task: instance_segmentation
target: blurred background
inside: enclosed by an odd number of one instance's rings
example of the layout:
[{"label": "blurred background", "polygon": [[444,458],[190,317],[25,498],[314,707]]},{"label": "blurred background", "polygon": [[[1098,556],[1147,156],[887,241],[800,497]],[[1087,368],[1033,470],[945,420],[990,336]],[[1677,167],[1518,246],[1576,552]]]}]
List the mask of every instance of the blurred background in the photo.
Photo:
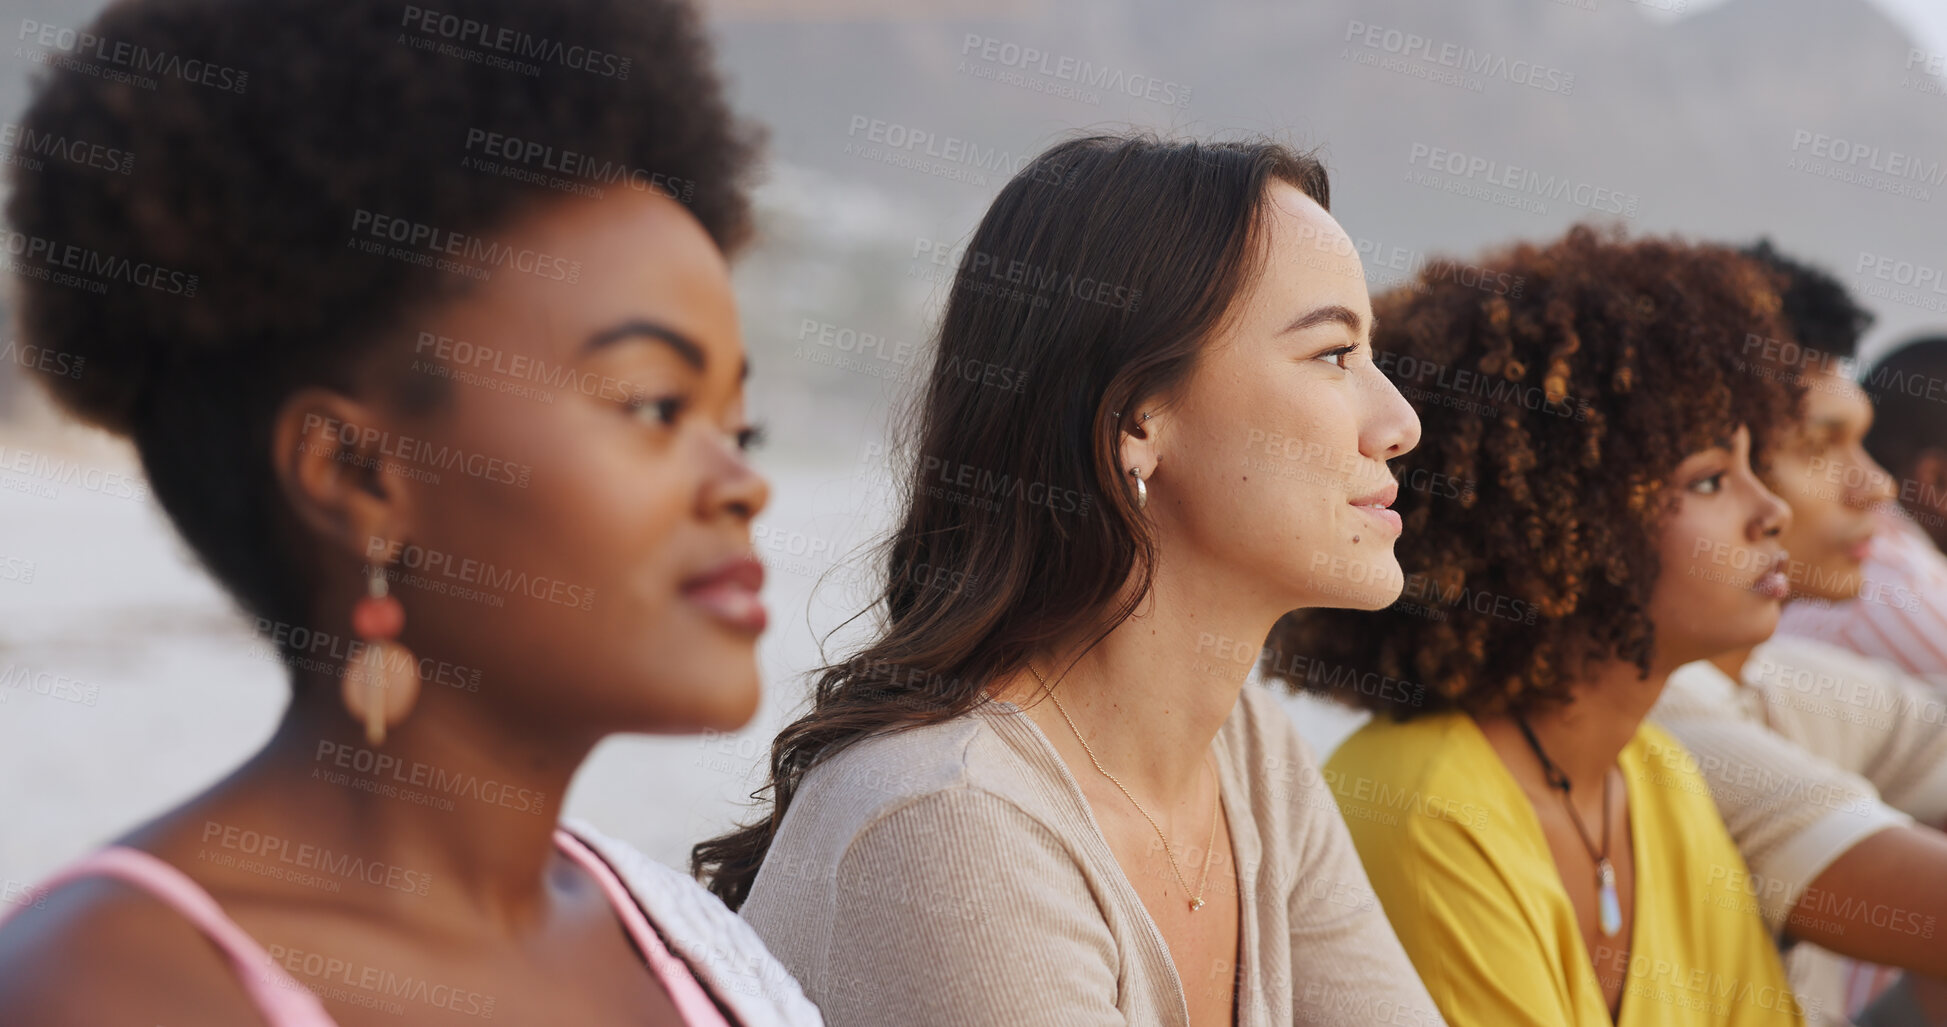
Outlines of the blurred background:
[{"label": "blurred background", "polygon": [[[1744,242],[1761,235],[1838,273],[1879,316],[1866,358],[1923,328],[1947,326],[1947,6],[1942,0],[1138,0],[714,0],[704,4],[737,109],[769,128],[767,179],[758,194],[760,236],[736,272],[757,412],[773,439],[756,457],[775,489],[756,533],[773,623],[761,646],[768,693],[758,720],[734,736],[611,739],[579,777],[565,807],[675,865],[692,844],[738,819],[778,726],[802,704],[805,671],[858,636],[871,582],[865,551],[892,513],[885,443],[915,379],[955,254],[1002,181],[1042,147],[1079,131],[1140,127],[1200,137],[1260,133],[1321,152],[1333,175],[1333,210],[1359,248],[1374,293],[1409,277],[1432,254],[1468,257],[1507,239],[1552,237],[1579,220],[1620,221],[1633,230]],[[275,655],[199,569],[150,500],[128,448],[53,414],[32,379],[66,370],[38,366],[8,328],[0,347],[0,817],[0,884],[26,883],[210,783],[267,738],[286,699]],[[1,13],[0,109],[6,123],[23,107],[33,72],[28,22],[82,28],[101,5],[93,0],[6,1]],[[1347,711],[1292,698],[1290,712],[1321,757],[1358,723]]]}]

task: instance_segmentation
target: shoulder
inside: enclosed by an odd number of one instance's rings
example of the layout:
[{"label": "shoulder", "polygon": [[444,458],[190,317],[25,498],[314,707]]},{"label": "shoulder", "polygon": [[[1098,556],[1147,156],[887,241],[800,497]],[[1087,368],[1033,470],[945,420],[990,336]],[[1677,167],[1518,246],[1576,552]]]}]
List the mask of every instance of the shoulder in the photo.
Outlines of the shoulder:
[{"label": "shoulder", "polygon": [[262,1017],[226,962],[180,914],[140,889],[110,878],[91,877],[22,893],[0,927],[0,1022],[50,1025],[142,1022],[259,1025]]},{"label": "shoulder", "polygon": [[577,820],[564,820],[562,827],[588,844],[612,867],[669,944],[701,976],[714,986],[712,990],[738,1013],[740,1021],[753,1026],[819,1024],[817,1011],[751,926],[690,877],[643,854],[634,847]]},{"label": "shoulder", "polygon": [[807,774],[781,824],[773,853],[839,856],[864,835],[897,833],[894,829],[961,830],[989,827],[998,819],[1052,826],[1066,820],[1062,783],[1034,752],[1039,741],[1025,715],[977,711],[937,724],[887,733],[856,743],[819,764]]},{"label": "shoulder", "polygon": [[1664,722],[1693,718],[1712,719],[1745,717],[1736,702],[1738,684],[1708,661],[1696,661],[1681,666],[1671,673],[1651,712],[1652,718]]},{"label": "shoulder", "polygon": [[1071,796],[1056,757],[1024,714],[1001,711],[970,713],[942,723],[875,736],[833,755],[808,773],[784,815],[742,913],[776,949],[795,948],[825,920],[849,908],[852,890],[875,880],[880,886],[930,894],[1040,877],[1062,882],[1065,893],[1086,873],[1082,851],[1092,827],[1078,797]]},{"label": "shoulder", "polygon": [[1625,747],[1620,757],[1627,769],[1643,772],[1663,771],[1689,777],[1700,777],[1698,760],[1676,735],[1657,723],[1646,719],[1640,725],[1635,735]]},{"label": "shoulder", "polygon": [[1757,648],[1745,665],[1746,682],[1763,697],[1781,731],[1802,739],[1857,773],[1880,761],[1888,745],[1902,739],[1930,750],[1919,758],[1929,762],[1939,759],[1933,750],[1947,735],[1947,696],[1896,664],[1809,639],[1791,637],[1771,639]]},{"label": "shoulder", "polygon": [[1803,751],[1760,724],[1726,718],[1716,730],[1684,732],[1702,747],[1697,754],[1667,728],[1645,719],[1619,758],[1630,787],[1632,817],[1695,825],[1711,837],[1723,832],[1724,804],[1732,804],[1731,794],[1745,795],[1757,802],[1773,791],[1765,763],[1783,752]]},{"label": "shoulder", "polygon": [[1776,635],[1754,649],[1744,668],[1744,677],[1747,683],[1758,687],[1844,699],[1861,691],[1898,691],[1908,678],[1898,665],[1819,640],[1802,636]]},{"label": "shoulder", "polygon": [[1439,713],[1401,721],[1377,716],[1347,738],[1326,763],[1327,778],[1343,801],[1355,786],[1425,787],[1464,782],[1479,777],[1483,761],[1497,759],[1480,731],[1464,713]]},{"label": "shoulder", "polygon": [[1388,846],[1389,860],[1409,862],[1429,857],[1433,851],[1464,836],[1485,832],[1514,837],[1527,802],[1480,730],[1464,713],[1439,713],[1404,721],[1376,718],[1351,735],[1325,764],[1324,776],[1361,851],[1376,845]]}]

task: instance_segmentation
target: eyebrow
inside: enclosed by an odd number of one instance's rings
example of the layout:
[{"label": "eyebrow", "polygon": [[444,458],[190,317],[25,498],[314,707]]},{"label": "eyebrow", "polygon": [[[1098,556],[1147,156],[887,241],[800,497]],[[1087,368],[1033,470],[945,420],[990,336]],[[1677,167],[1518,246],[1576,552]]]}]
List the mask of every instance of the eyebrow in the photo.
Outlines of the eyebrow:
[{"label": "eyebrow", "polygon": [[[1323,324],[1334,323],[1343,324],[1356,337],[1362,334],[1362,320],[1359,314],[1344,305],[1333,304],[1317,308],[1300,316],[1278,334],[1285,334],[1303,330]],[[1378,320],[1374,318],[1375,328]]]},{"label": "eyebrow", "polygon": [[[698,372],[705,371],[708,362],[703,348],[688,336],[670,327],[651,321],[637,319],[596,332],[587,339],[582,348],[584,354],[621,342],[639,339],[660,342],[673,351],[686,364]],[[739,382],[748,380],[751,368],[747,357],[740,367]]]}]

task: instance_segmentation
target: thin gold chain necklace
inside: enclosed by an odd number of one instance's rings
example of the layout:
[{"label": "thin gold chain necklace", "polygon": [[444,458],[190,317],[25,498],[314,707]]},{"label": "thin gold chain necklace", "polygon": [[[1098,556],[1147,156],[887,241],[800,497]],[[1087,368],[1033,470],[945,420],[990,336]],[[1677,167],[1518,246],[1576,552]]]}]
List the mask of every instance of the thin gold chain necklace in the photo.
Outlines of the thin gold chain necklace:
[{"label": "thin gold chain necklace", "polygon": [[1122,783],[1105,769],[1046,682],[1030,664],[1028,668],[1042,686],[1098,771],[1121,791],[1134,807],[1148,822],[1164,846],[1166,855],[1179,885],[1189,897],[1189,910],[1194,913],[1205,905],[1203,894],[1207,882],[1217,824],[1221,813],[1220,779],[1213,771],[1213,810],[1210,835],[1205,847],[1201,874],[1197,888],[1192,891],[1181,873],[1169,841],[1153,818]]}]

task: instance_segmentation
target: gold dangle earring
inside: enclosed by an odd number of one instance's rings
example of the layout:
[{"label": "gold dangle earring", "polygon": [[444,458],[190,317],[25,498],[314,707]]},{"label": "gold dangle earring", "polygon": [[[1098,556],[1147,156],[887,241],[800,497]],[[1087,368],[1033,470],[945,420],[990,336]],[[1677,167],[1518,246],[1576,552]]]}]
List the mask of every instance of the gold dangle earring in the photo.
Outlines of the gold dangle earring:
[{"label": "gold dangle earring", "polygon": [[354,634],[364,643],[362,649],[349,659],[345,668],[342,698],[353,717],[363,723],[368,744],[377,747],[384,743],[388,730],[401,724],[415,705],[419,690],[416,657],[397,640],[404,627],[404,610],[398,599],[389,593],[385,567],[371,564],[367,570],[367,594],[355,603],[351,617]]}]

